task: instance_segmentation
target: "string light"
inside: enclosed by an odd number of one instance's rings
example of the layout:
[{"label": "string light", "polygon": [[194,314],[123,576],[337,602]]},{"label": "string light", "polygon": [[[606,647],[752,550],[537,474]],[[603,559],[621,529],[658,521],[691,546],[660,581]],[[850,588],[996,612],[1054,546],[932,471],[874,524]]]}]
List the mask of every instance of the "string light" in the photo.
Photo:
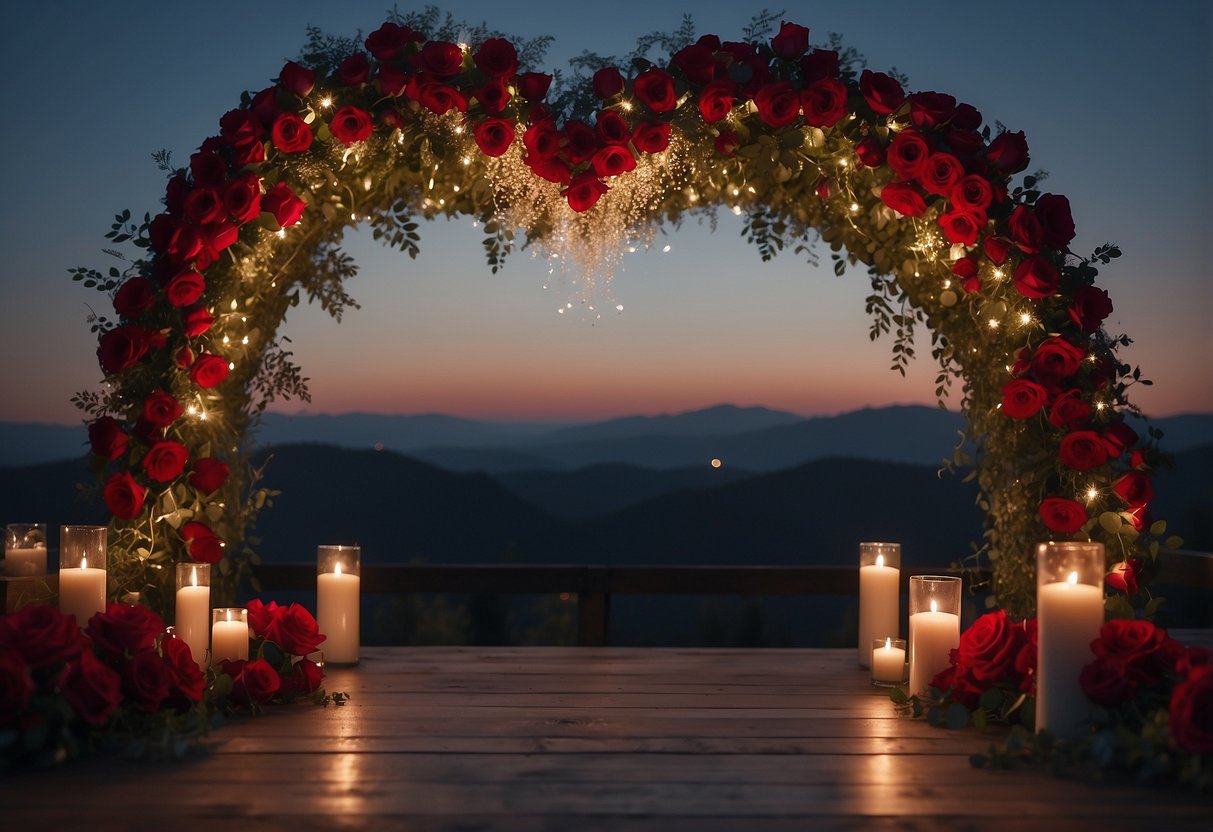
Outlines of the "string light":
[{"label": "string light", "polygon": [[1098,489],[1094,486],[1090,486],[1086,491],[1085,494],[1087,502],[1089,503],[1093,501],[1098,497],[1099,493]]},{"label": "string light", "polygon": [[320,103],[322,108],[330,108],[333,103],[331,97],[325,96]]}]

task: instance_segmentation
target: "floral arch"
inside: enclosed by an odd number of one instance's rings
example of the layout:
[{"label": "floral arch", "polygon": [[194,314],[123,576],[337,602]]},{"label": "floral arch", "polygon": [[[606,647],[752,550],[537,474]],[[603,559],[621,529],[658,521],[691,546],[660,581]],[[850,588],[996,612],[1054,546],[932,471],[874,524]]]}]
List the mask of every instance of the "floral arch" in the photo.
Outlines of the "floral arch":
[{"label": "floral arch", "polygon": [[338,317],[349,300],[341,286],[354,267],[337,246],[345,228],[367,220],[377,238],[416,256],[418,217],[468,215],[481,221],[488,263],[495,272],[520,235],[553,248],[608,246],[686,215],[723,208],[746,216],[746,233],[764,258],[819,237],[830,247],[836,271],[861,265],[871,283],[872,337],[892,333],[894,370],[911,358],[914,325],[929,327],[941,399],[957,377],[975,456],[957,450],[955,464],[974,469],[986,531],[978,550],[992,564],[997,602],[1015,614],[1029,615],[1034,605],[1033,543],[1050,537],[1105,541],[1113,573],[1150,571],[1164,526],[1148,519],[1154,446],[1126,425],[1127,389],[1141,377],[1114,356],[1125,340],[1100,328],[1113,307],[1094,277],[1119,251],[1107,245],[1084,257],[1069,250],[1075,229],[1066,196],[1040,192],[1023,132],[993,132],[975,108],[939,91],[907,92],[904,79],[866,69],[850,50],[809,48],[808,29],[785,21],[774,38],[759,38],[759,23],[738,43],[684,31],[659,41],[671,54],[656,64],[637,56],[626,70],[580,58],[572,85],[531,70],[546,41],[518,43],[478,29],[465,45],[433,14],[392,19],[358,43],[313,34],[304,56],[285,65],[276,82],[227,112],[184,169],[171,170],[162,211],[139,222],[120,214],[108,237],[146,250],[126,271],[76,269],[75,278],[112,294],[116,319],[94,318],[105,390],[76,397],[88,417],[92,457],[110,513],[111,594],[142,591],[154,607],[168,609],[170,564],[189,559],[217,563],[227,594],[257,561],[244,537],[268,496],[248,467],[245,436],[260,410],[277,396],[307,395],[304,380],[275,334],[288,309],[305,295]]}]

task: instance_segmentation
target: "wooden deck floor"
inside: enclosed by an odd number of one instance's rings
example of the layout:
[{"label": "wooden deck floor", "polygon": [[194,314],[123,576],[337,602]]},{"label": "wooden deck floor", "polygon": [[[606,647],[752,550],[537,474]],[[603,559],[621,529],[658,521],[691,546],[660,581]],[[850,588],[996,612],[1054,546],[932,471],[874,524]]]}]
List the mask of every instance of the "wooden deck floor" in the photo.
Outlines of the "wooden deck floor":
[{"label": "wooden deck floor", "polygon": [[1069,782],[1035,771],[987,772],[971,768],[968,755],[984,750],[990,739],[970,731],[950,732],[897,716],[885,694],[869,686],[851,651],[579,648],[365,648],[358,669],[330,669],[326,687],[352,695],[344,707],[287,706],[257,718],[235,720],[208,738],[204,751],[185,760],[156,764],[94,759],[49,772],[19,773],[0,782],[5,828],[115,830],[265,829],[452,830],[631,830],[691,832],[839,829],[852,830],[1197,829],[1213,820],[1213,796],[1188,792]]}]

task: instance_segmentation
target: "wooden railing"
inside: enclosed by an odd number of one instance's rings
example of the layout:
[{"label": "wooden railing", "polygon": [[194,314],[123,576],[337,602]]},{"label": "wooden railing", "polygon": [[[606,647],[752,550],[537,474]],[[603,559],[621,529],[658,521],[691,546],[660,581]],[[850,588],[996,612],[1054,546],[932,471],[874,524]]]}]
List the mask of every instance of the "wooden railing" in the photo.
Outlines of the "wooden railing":
[{"label": "wooden railing", "polygon": [[[851,566],[696,566],[495,565],[479,564],[449,565],[392,565],[363,565],[362,576],[363,593],[540,594],[568,594],[576,597],[578,613],[578,644],[590,646],[608,644],[612,595],[858,596],[858,570]],[[1182,551],[1163,551],[1159,583],[1213,590],[1213,554]],[[314,591],[316,566],[309,564],[268,564],[260,567],[257,573],[263,588],[285,591]],[[964,575],[978,582],[989,577],[988,573],[927,566],[901,569],[901,592],[907,592],[910,576],[926,574]],[[1209,606],[1207,626],[1213,626],[1213,605]]]}]

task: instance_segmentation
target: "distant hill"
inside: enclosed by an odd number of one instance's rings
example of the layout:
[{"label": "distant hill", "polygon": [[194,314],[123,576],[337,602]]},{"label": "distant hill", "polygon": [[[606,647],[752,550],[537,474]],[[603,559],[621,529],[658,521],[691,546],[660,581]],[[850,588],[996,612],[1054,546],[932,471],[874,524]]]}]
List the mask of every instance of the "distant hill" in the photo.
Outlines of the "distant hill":
[{"label": "distant hill", "polygon": [[729,435],[765,429],[802,421],[804,417],[796,414],[759,407],[739,407],[728,403],[695,411],[653,416],[639,415],[553,430],[542,437],[542,444],[557,444],[649,436],[707,437]]}]

